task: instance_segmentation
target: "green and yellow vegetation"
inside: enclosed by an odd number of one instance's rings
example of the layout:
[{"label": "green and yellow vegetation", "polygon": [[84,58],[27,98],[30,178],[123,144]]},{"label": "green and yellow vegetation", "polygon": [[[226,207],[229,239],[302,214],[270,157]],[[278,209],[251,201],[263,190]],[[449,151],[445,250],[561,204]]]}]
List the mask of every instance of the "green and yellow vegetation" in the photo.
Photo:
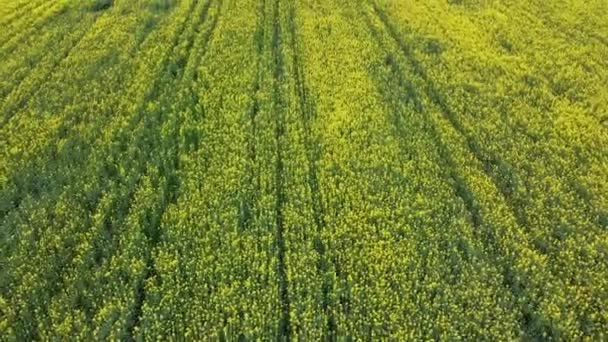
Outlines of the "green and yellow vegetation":
[{"label": "green and yellow vegetation", "polygon": [[0,0],[0,340],[376,340],[608,340],[608,2],[601,0],[524,1],[438,0],[56,0]]}]

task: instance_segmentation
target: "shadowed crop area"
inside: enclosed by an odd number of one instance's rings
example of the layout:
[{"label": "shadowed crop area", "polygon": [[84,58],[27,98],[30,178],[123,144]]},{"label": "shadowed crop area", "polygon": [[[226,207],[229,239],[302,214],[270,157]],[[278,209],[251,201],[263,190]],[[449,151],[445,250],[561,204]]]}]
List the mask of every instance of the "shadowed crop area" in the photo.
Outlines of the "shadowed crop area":
[{"label": "shadowed crop area", "polygon": [[0,341],[58,340],[345,341],[391,340],[396,341],[608,340],[608,2],[601,0],[525,1],[435,0],[0,0]]}]

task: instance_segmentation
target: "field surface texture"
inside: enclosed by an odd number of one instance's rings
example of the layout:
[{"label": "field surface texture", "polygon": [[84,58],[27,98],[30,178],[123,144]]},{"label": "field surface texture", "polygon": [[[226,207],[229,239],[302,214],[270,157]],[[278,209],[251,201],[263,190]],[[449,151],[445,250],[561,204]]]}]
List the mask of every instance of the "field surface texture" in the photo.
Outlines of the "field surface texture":
[{"label": "field surface texture", "polygon": [[399,341],[608,340],[608,1],[602,0],[136,0],[0,0],[0,341],[57,340],[198,340]]}]

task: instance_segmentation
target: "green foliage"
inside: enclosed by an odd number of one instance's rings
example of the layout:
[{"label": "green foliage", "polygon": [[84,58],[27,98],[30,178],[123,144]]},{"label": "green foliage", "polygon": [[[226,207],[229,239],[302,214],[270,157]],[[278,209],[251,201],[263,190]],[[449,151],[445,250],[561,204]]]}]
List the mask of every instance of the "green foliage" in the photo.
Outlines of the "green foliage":
[{"label": "green foliage", "polygon": [[606,38],[604,1],[520,2],[463,0],[397,1],[196,0],[76,1],[13,0],[0,8],[0,156],[0,333],[7,340],[475,340],[605,340],[608,323],[608,239],[608,167]]},{"label": "green foliage", "polygon": [[91,3],[91,10],[96,12],[99,11],[107,10],[108,9],[114,5],[114,0],[92,0]]},{"label": "green foliage", "polygon": [[178,2],[178,0],[149,0],[149,4],[154,10],[161,11],[166,11],[170,9],[175,6]]}]

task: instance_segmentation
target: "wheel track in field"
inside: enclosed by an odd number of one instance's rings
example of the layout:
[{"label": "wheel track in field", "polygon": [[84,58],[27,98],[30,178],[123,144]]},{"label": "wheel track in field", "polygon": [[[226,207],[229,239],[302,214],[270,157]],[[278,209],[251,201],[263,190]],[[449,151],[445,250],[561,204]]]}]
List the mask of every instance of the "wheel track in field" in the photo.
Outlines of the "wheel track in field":
[{"label": "wheel track in field", "polygon": [[[134,333],[140,325],[143,312],[143,305],[147,296],[145,285],[147,281],[156,275],[153,253],[162,238],[161,220],[169,206],[177,202],[179,194],[179,134],[182,120],[177,116],[177,123],[169,137],[167,138],[172,146],[166,151],[169,156],[169,165],[164,165],[164,177],[167,182],[160,209],[156,215],[157,219],[152,228],[144,273],[135,291],[135,301],[125,330],[129,340],[136,340]],[[224,0],[217,0],[218,10],[213,18],[209,29],[204,32],[202,37],[201,56],[193,55],[194,40],[188,42],[188,56],[185,63],[182,68],[182,72],[177,87],[185,92],[192,91],[186,83],[191,81],[192,75],[188,73],[188,66],[197,65],[205,56],[208,51],[208,45],[216,29],[218,20],[221,14]],[[207,23],[209,10],[213,1],[209,0],[205,5],[202,11],[202,19],[194,33],[193,39],[200,34],[200,27]],[[180,108],[197,106],[197,104],[179,103]],[[172,114],[179,115],[179,110]],[[180,64],[185,62],[178,62]]]},{"label": "wheel track in field", "polygon": [[[158,226],[165,208],[171,203],[175,202],[175,196],[178,190],[175,185],[176,163],[174,158],[167,164],[163,164],[158,168],[165,172],[160,176],[165,176],[164,183],[161,179],[159,183],[164,184],[163,199],[163,203],[161,203],[161,210],[157,213],[150,213],[153,223],[149,226],[144,228],[146,236],[152,245],[155,245],[160,240],[160,231]],[[135,290],[135,301],[134,308],[131,312],[125,330],[128,334],[132,333],[135,326],[133,323],[139,322],[139,316],[141,312],[141,305],[145,296],[143,289],[146,280],[152,276],[155,272],[150,255],[145,255],[146,263],[143,275],[140,277],[141,281],[137,286]],[[149,136],[143,133],[146,128],[146,124],[140,124],[142,117],[134,121],[131,126],[123,131],[117,131],[112,141],[119,140],[129,144],[134,143],[129,140],[134,134],[137,138],[137,144],[145,145],[145,139]],[[129,188],[126,201],[127,207],[120,213],[117,223],[113,226],[120,226],[126,217],[130,209],[130,205],[143,176],[147,174],[149,165],[144,165],[140,164],[126,165],[130,170],[137,170],[142,169],[144,172],[138,175]],[[197,32],[193,29],[192,36],[188,39],[187,48],[187,56],[191,56],[193,41]],[[212,1],[206,1],[202,10],[203,18],[206,18],[207,11]],[[113,250],[98,261],[98,267],[106,259],[110,258],[117,250]],[[183,26],[182,31],[177,37],[181,37],[188,26],[188,22],[192,22],[193,26],[195,21],[186,19]],[[178,46],[180,39],[178,38],[170,49],[172,52]],[[102,148],[99,156],[106,156],[106,148]],[[154,87],[160,87],[160,78],[155,80]],[[158,125],[153,126],[153,130],[161,127],[164,122],[158,122]],[[119,160],[130,160],[132,156],[125,156]],[[166,85],[169,95],[174,88]],[[119,198],[110,205],[116,206],[121,199]],[[193,0],[192,5],[193,10],[198,2]],[[151,149],[144,150],[150,155],[154,150]],[[181,78],[181,75],[173,74],[173,78]],[[65,274],[65,267],[64,266],[59,274]],[[109,193],[112,189],[104,189],[104,193]],[[137,112],[143,115],[143,108]],[[138,159],[147,161],[149,157]],[[58,286],[57,291],[66,285]],[[90,250],[89,253],[93,254],[96,250]],[[178,60],[173,62],[177,64],[181,64]],[[202,19],[197,25],[204,23]],[[153,247],[147,249],[151,253]],[[96,172],[102,172],[99,167]],[[97,240],[92,242],[94,246]],[[162,120],[162,117],[155,120]],[[93,156],[91,159],[96,160]],[[185,58],[189,61],[189,57]],[[183,67],[179,70],[183,71]],[[141,300],[140,304],[137,303]]]},{"label": "wheel track in field", "polygon": [[[177,157],[174,155],[167,164],[159,165],[159,169],[165,172],[159,176],[165,177],[165,188],[163,192],[163,202],[158,213],[151,213],[153,223],[145,233],[153,246],[148,250],[151,251],[160,238],[160,231],[158,226],[165,210],[168,205],[175,202],[178,189],[175,185],[174,181],[177,173]],[[135,120],[130,127],[116,133],[112,141],[119,140],[123,141],[124,143],[145,145],[148,134],[144,134],[146,129],[146,124],[141,123],[143,117],[139,117],[139,119]],[[126,202],[130,206],[121,213],[119,223],[115,225],[119,227],[121,223],[125,219],[136,191],[139,187],[142,179],[144,175],[148,174],[149,164],[136,164],[127,166],[132,170],[144,170],[136,178],[129,188]],[[155,272],[150,258],[146,257],[146,266],[141,287],[135,291],[139,294],[143,289],[143,285],[148,278]],[[189,57],[192,53],[193,41],[197,33],[194,29],[192,37],[188,38],[186,59],[189,61]],[[147,161],[156,149],[149,148],[143,149],[146,153],[145,157],[139,160]],[[167,116],[161,114],[163,118],[156,118],[161,121],[151,128],[158,129],[166,122]],[[204,19],[213,0],[206,2],[202,10]],[[169,89],[173,90],[177,88],[168,85],[164,85],[168,89],[163,93],[171,95]],[[110,258],[117,250],[113,250],[110,254],[105,256],[99,263],[106,259]],[[98,156],[104,156],[108,151],[102,148]],[[170,50],[174,50],[179,42],[178,38]],[[120,160],[128,160],[135,156],[124,156]],[[160,87],[159,77],[153,87]],[[182,33],[178,35],[183,37],[183,33],[188,25],[185,24]],[[137,138],[136,142],[130,141],[133,135]],[[203,24],[206,20],[202,20],[198,23],[198,27]],[[178,83],[183,79],[182,75],[174,75],[181,79]],[[193,9],[198,2],[193,0]],[[185,68],[181,67],[178,74]],[[107,188],[104,192],[111,192]],[[143,114],[143,109],[138,112]],[[95,160],[97,158],[93,157],[91,159]],[[133,330],[126,329],[128,332]],[[159,135],[159,132],[153,132]],[[166,158],[162,160],[167,162]],[[101,172],[98,168],[97,172]],[[163,184],[161,180],[159,184]],[[177,64],[182,63],[178,61]]]},{"label": "wheel track in field", "polygon": [[295,20],[296,16],[294,0],[290,4],[288,21],[292,54],[292,63],[295,70],[294,75],[300,120],[304,130],[304,142],[308,164],[308,173],[307,178],[317,235],[314,243],[315,249],[318,254],[317,272],[323,280],[321,291],[322,295],[322,309],[327,318],[326,327],[326,335],[323,340],[332,341],[337,340],[337,323],[330,306],[329,293],[333,286],[332,282],[324,275],[330,271],[329,262],[325,252],[326,247],[323,242],[321,234],[326,228],[323,200],[318,181],[319,175],[318,165],[321,153],[318,142],[314,141],[314,134],[311,130],[311,123],[317,116],[315,103],[311,97],[306,81],[305,70],[300,55],[298,36]]},{"label": "wheel track in field", "polygon": [[[469,134],[458,119],[457,114],[451,108],[433,81],[428,75],[425,68],[416,58],[412,49],[401,38],[398,30],[390,20],[389,16],[378,6],[376,2],[371,1],[376,16],[382,23],[387,34],[399,48],[402,54],[409,62],[417,77],[422,80],[424,87],[423,93],[430,99],[434,106],[439,109],[443,117],[464,140],[468,149],[473,157],[482,165],[485,173],[500,192],[505,202],[514,216],[518,225],[530,232],[530,226],[528,218],[524,210],[526,203],[516,195],[518,185],[517,174],[515,168],[495,154],[484,148],[482,144]],[[594,207],[589,198],[584,194],[589,192],[582,185],[573,186],[571,180],[566,179],[562,176],[557,176],[565,188],[571,191],[588,206],[590,213],[587,217],[593,222],[598,222],[602,210]],[[540,254],[548,254],[535,243],[534,247]]]},{"label": "wheel track in field", "polygon": [[[452,185],[453,191],[463,203],[471,223],[476,232],[487,230],[485,221],[479,210],[477,197],[465,180],[458,172],[458,165],[452,157],[448,148],[436,124],[429,119],[425,119],[429,124],[431,137],[435,140],[439,158],[447,168],[446,174]],[[378,31],[370,21],[369,13],[365,12],[364,16],[367,26],[370,30],[386,55],[385,63],[390,67],[390,74],[397,84],[396,88],[404,93],[406,97],[401,97],[397,100],[413,107],[416,113],[422,116],[426,115],[423,104],[419,99],[419,95],[415,86],[405,78],[405,73],[395,57],[379,38],[382,33]],[[492,256],[488,254],[487,259],[497,259],[496,264],[500,265],[498,270],[502,272],[501,277],[510,294],[514,300],[522,317],[526,317],[529,313],[519,300],[523,295],[516,290],[523,286],[515,280],[522,278],[516,270],[511,267],[513,263],[509,260],[503,261],[504,256]],[[401,142],[407,134],[402,122],[403,111],[396,107],[392,106],[393,116],[392,121]],[[491,251],[498,251],[499,244],[492,232],[488,232],[486,236],[491,242],[482,242],[490,247]],[[522,323],[525,336],[535,336],[529,320],[524,318]],[[378,85],[385,97],[390,95],[391,85]],[[538,302],[530,299],[534,307],[538,307]]]},{"label": "wheel track in field", "polygon": [[[454,190],[457,195],[464,203],[469,215],[470,220],[474,227],[479,228],[482,218],[471,192],[466,183],[457,173],[457,165],[447,149],[435,124],[432,123],[428,126],[432,129],[431,133],[435,140],[439,142],[437,150],[440,160],[444,161],[448,166],[448,177],[454,182]],[[364,13],[365,22],[382,49],[386,53],[385,64],[390,68],[390,72],[397,84],[398,89],[404,92],[406,97],[399,97],[399,101],[407,105],[413,106],[416,113],[424,115],[424,104],[420,101],[418,92],[415,86],[404,77],[406,73],[399,64],[395,57],[389,50],[380,40],[381,33],[373,25],[369,19],[368,13]],[[397,133],[401,137],[407,136],[408,132],[403,125],[403,112],[394,107],[391,122]],[[380,84],[381,93],[384,93],[391,88]],[[429,122],[432,120],[425,120]]]},{"label": "wheel track in field", "polygon": [[[137,128],[141,128],[138,124],[142,118],[143,112],[143,107],[145,104],[155,92],[154,90],[150,90],[140,101],[138,105],[139,109],[137,111],[138,115],[130,122],[129,126],[114,133],[114,137],[111,141],[122,138],[128,140],[130,136]],[[189,20],[185,19],[180,33],[178,29],[178,33],[169,51],[174,51],[180,41],[179,37],[183,36],[183,33],[186,29]],[[95,151],[102,157],[106,154],[105,150],[111,146],[102,146],[102,148]],[[151,87],[152,88],[156,88],[161,87],[159,83],[160,79],[156,79]],[[132,188],[127,202],[130,202],[133,194],[137,186]],[[56,273],[65,274],[66,265],[62,265],[61,269]],[[102,172],[101,167],[98,167],[95,172]],[[192,9],[197,2],[194,1],[192,3]],[[171,198],[175,196],[169,194],[167,197]],[[172,188],[170,190],[174,192],[178,190]],[[169,54],[166,54],[165,58],[169,58]],[[96,159],[92,155],[89,159]],[[139,184],[139,180],[133,183],[135,184]],[[59,275],[58,279],[63,279],[63,277]],[[141,179],[141,175],[139,175],[138,179]],[[189,44],[191,48],[193,44]],[[61,289],[60,285],[57,289]],[[164,63],[160,64],[164,66]],[[132,168],[136,168],[134,165]]]},{"label": "wheel track in field", "polygon": [[[416,58],[413,51],[401,38],[397,29],[391,21],[388,15],[372,0],[373,11],[382,24],[387,33],[400,49],[402,54],[409,62],[418,78],[423,81],[425,94],[440,111],[443,117],[464,140],[468,149],[473,157],[483,166],[483,171],[499,191],[505,203],[515,218],[517,225],[527,232],[532,232],[525,209],[527,205],[525,200],[517,196],[518,179],[514,168],[495,154],[486,149],[468,133],[458,119],[456,114],[450,107],[446,100],[427,73],[424,67]],[[602,227],[602,218],[604,214],[601,208],[597,208],[593,205],[589,191],[582,185],[562,175],[556,175],[564,189],[571,192],[588,208],[583,215],[592,223],[591,227],[582,231],[564,233],[565,235],[559,238],[561,242],[571,236],[586,241],[596,240],[595,234],[603,232]],[[532,240],[532,246],[536,252],[554,259],[559,256],[560,250],[549,251],[543,243],[544,240]],[[578,269],[575,274],[576,278],[585,277],[583,269]],[[590,262],[598,263],[598,259],[586,259]],[[579,252],[579,258],[589,258],[584,255]],[[553,226],[558,223],[548,218]],[[552,234],[555,239],[555,229]],[[558,244],[556,248],[562,245]]]},{"label": "wheel track in field", "polygon": [[291,320],[290,316],[291,306],[288,284],[289,282],[285,258],[286,256],[286,247],[284,233],[285,229],[284,220],[284,205],[286,200],[284,186],[284,172],[283,145],[286,133],[285,112],[285,101],[281,92],[281,85],[285,76],[285,69],[282,48],[282,35],[280,9],[281,0],[275,0],[273,8],[272,21],[272,40],[271,40],[273,76],[273,90],[272,94],[273,106],[273,111],[276,118],[276,122],[274,136],[276,152],[275,161],[275,216],[277,252],[278,263],[277,268],[277,272],[279,284],[279,293],[281,309],[280,313],[281,315],[278,326],[277,333],[277,340],[285,340],[289,341],[291,338]]},{"label": "wheel track in field", "polygon": [[[402,55],[409,63],[416,76],[421,80],[424,85],[422,92],[442,114],[443,118],[447,120],[451,126],[465,141],[468,149],[478,162],[484,166],[484,171],[501,193],[510,208],[516,219],[518,224],[523,227],[528,227],[528,220],[524,213],[518,209],[518,204],[512,194],[515,186],[514,172],[512,167],[492,154],[484,150],[479,143],[468,134],[463,126],[457,118],[456,113],[450,108],[445,99],[427,73],[424,67],[416,58],[413,51],[403,40],[400,36],[397,30],[391,22],[387,14],[381,10],[373,0],[372,3],[375,16],[381,21],[386,35],[392,39],[399,48]],[[493,170],[499,173],[497,176]]]},{"label": "wheel track in field", "polygon": [[[41,90],[41,86],[50,80],[61,64],[70,57],[77,48],[81,42],[87,35],[101,16],[102,14],[96,16],[87,28],[83,29],[81,33],[77,34],[76,38],[69,36],[64,37],[64,40],[72,39],[75,42],[69,46],[67,50],[61,52],[60,57],[53,61],[48,69],[43,71],[44,75],[37,81],[35,79],[25,92],[26,95],[11,101],[13,94],[17,94],[22,87],[22,85],[36,75],[35,71],[40,71],[36,68],[32,68],[15,86],[8,90],[8,94],[0,107],[0,112],[3,115],[0,122],[0,130],[4,128],[6,124],[10,121],[17,112],[22,109],[28,104],[30,99],[34,98]],[[45,59],[44,55],[40,60]]]},{"label": "wheel track in field", "polygon": [[[126,143],[134,143],[128,140],[133,136],[136,136],[139,140],[136,142],[144,144],[143,139],[147,137],[139,132],[146,128],[145,125],[141,125],[142,116],[144,111],[141,106],[137,111],[140,115],[136,115],[136,118],[131,122],[129,127],[123,130],[118,130],[114,135],[111,141],[123,140]],[[143,173],[138,175],[136,180],[132,184],[129,189],[126,202],[128,207],[118,216],[118,221],[116,226],[120,226],[126,217],[137,188],[139,187],[142,178],[147,172],[147,164]],[[184,34],[192,17],[185,20],[181,29],[169,50],[170,51],[175,50]],[[153,227],[151,232],[147,233],[149,239],[151,239],[153,243],[156,243],[158,238],[158,227]],[[97,152],[100,158],[108,154],[110,146],[102,146]],[[146,259],[145,273],[147,278],[150,272],[155,272]],[[151,88],[157,88],[161,87],[160,78],[155,79]],[[106,259],[110,258],[116,250],[114,250],[109,254],[107,255],[99,261],[98,266]],[[132,169],[139,169],[145,166],[142,165],[126,165]],[[192,1],[191,7],[193,12],[199,0]],[[121,161],[128,161],[132,156],[125,156],[125,158],[118,159]],[[64,266],[58,274],[65,275],[65,264]],[[98,160],[100,159],[95,157],[95,152],[94,151],[93,156],[89,157],[92,160]],[[142,107],[149,98],[146,100],[142,99],[140,104]],[[188,51],[191,52],[192,44],[188,43]],[[208,0],[205,7],[208,8],[212,0]],[[114,189],[104,189],[104,193],[107,193]],[[97,174],[102,171],[100,167],[96,169]],[[145,150],[149,154],[154,151],[150,150]],[[167,190],[178,191],[171,187]],[[162,125],[162,121],[159,125],[153,128],[158,128]],[[147,160],[150,158],[142,158],[139,160]],[[57,286],[58,290],[65,286]],[[118,205],[113,201],[112,206]],[[90,253],[94,253],[95,251],[91,249]],[[59,279],[65,280],[61,275]],[[135,291],[139,294],[139,288]],[[144,280],[141,285],[143,289]],[[102,183],[98,186],[104,186]],[[150,93],[154,93],[153,89]],[[137,133],[141,134],[138,137]],[[157,219],[160,220],[160,215]],[[100,197],[104,195],[101,193]],[[170,195],[166,197],[172,197]],[[166,193],[171,193],[167,191]]]},{"label": "wheel track in field", "polygon": [[62,14],[65,14],[68,9],[68,4],[52,1],[48,1],[36,9],[37,10],[45,11],[42,17],[36,18],[34,13],[29,13],[26,15],[31,15],[32,19],[22,28],[15,28],[13,32],[3,39],[0,39],[0,56],[3,56],[13,50],[29,36],[35,34],[46,25],[60,18]]},{"label": "wheel track in field", "polygon": [[252,104],[246,116],[246,121],[250,128],[246,141],[247,155],[249,165],[246,168],[244,179],[246,190],[240,201],[238,210],[239,214],[238,226],[241,231],[245,231],[251,228],[252,215],[257,213],[256,203],[260,187],[259,170],[256,169],[257,159],[256,137],[258,132],[257,119],[260,109],[260,102],[258,99],[258,93],[261,88],[263,70],[265,43],[265,32],[264,25],[266,21],[266,15],[265,10],[266,4],[266,0],[262,0],[258,3],[257,14],[258,18],[256,32],[254,38],[256,46],[256,66],[257,72],[253,83],[251,96]]},{"label": "wheel track in field", "polygon": [[[58,127],[56,131],[42,150],[41,150],[29,160],[29,165],[25,169],[33,168],[39,158],[53,154],[52,152],[60,139],[58,131],[64,126],[69,128],[68,123],[74,118],[66,116],[63,120],[63,124]],[[149,99],[154,97],[154,92],[157,87],[160,80],[157,77],[136,102],[136,108],[135,112],[141,112],[146,103]],[[180,39],[187,27],[188,19],[185,19],[177,34],[174,38],[174,41],[167,51],[168,51],[163,57],[165,61],[169,60],[169,53],[177,48]],[[101,133],[105,126],[101,124],[94,127],[89,127],[90,132],[90,136],[96,137],[94,141],[86,145],[95,146],[101,138]],[[124,103],[118,102],[111,104],[110,107],[116,107],[112,112],[121,112],[129,109],[128,103],[130,99],[126,99]],[[130,130],[136,126],[142,116],[135,115],[127,124]],[[134,76],[130,81],[131,90],[127,91],[129,94],[137,90],[137,78]],[[18,179],[20,176],[20,172],[14,171],[16,173],[8,176],[9,181]],[[19,207],[22,197],[16,200],[12,199],[15,208]],[[0,212],[0,223],[3,219],[7,215],[10,210],[4,212]],[[189,11],[193,11],[198,0],[193,0]],[[138,66],[135,64],[133,73],[136,74]],[[39,87],[33,95],[34,96],[40,92]],[[53,72],[48,75],[47,81],[52,76]],[[69,136],[71,132],[69,132],[65,135]],[[80,144],[86,144],[81,141]],[[137,52],[135,57],[137,60]],[[131,96],[125,96],[128,98]]]},{"label": "wheel track in field", "polygon": [[[73,54],[72,53],[95,25],[96,22],[105,15],[112,13],[106,10],[95,15],[93,22],[89,26],[75,41],[75,43],[69,47],[69,49],[62,53],[60,58],[55,61],[46,73],[41,80],[34,82],[24,96],[20,99],[11,99],[13,93],[18,93],[20,88],[29,78],[33,77],[35,69],[30,70],[27,75],[22,78],[18,85],[14,86],[0,107],[0,112],[4,117],[0,119],[0,130],[5,127],[15,115],[21,110],[27,106],[30,100],[35,98],[43,89],[40,87],[51,80],[54,75],[61,70],[56,69]],[[138,48],[144,43],[149,34],[149,31],[138,44]]]},{"label": "wheel track in field", "polygon": [[[140,186],[144,175],[149,173],[151,165],[146,162],[159,147],[163,156],[161,165],[154,165],[160,172],[159,179],[152,179],[162,185],[162,198],[158,208],[143,208],[151,218],[151,222],[144,229],[144,233],[148,241],[149,246],[146,250],[144,270],[134,290],[134,301],[124,329],[127,335],[127,340],[135,340],[134,332],[139,325],[141,317],[143,304],[146,298],[145,283],[156,274],[152,253],[162,236],[160,225],[164,213],[168,206],[176,202],[179,189],[178,171],[179,167],[177,143],[178,139],[175,135],[179,132],[179,124],[165,140],[158,141],[161,146],[147,146],[145,156],[139,159],[143,162],[129,167],[136,171],[142,169],[142,173],[138,174],[137,179],[129,189],[127,202],[131,203],[136,192]],[[213,0],[204,3],[200,13],[201,20],[197,23],[195,18],[192,22],[193,28],[191,37],[187,39],[185,56],[181,56],[171,63],[178,66],[177,70],[165,71],[173,76],[169,81],[177,80],[175,84],[162,84],[158,82],[161,78],[156,80],[154,87],[162,87],[159,97],[176,99],[172,92],[179,87],[186,77],[184,71],[191,60],[194,44],[194,40],[200,32],[198,30],[206,21],[208,12]],[[140,123],[143,117],[133,122],[131,127],[118,133],[114,139],[123,139],[124,143],[133,144],[130,139],[134,131],[140,134],[136,136],[137,144],[146,145],[146,138],[153,136],[161,136],[160,132],[152,132],[155,134],[147,134],[146,125]],[[171,118],[164,113],[157,114],[151,113],[159,116],[153,124],[152,130],[160,129]],[[180,44],[178,39],[170,50],[174,50]],[[175,144],[168,147],[163,145],[169,141]],[[113,250],[105,259],[109,258],[118,250]],[[188,27],[187,23],[179,36],[183,36],[183,31]],[[121,160],[128,159],[134,156],[124,156]],[[206,43],[215,25],[205,39]],[[193,1],[193,8],[196,8],[197,1]],[[128,212],[128,210],[123,213],[123,220]],[[218,19],[216,15],[214,22]]]},{"label": "wheel track in field", "polygon": [[[517,198],[514,190],[517,185],[516,173],[513,167],[494,154],[484,149],[480,143],[468,134],[458,119],[456,114],[449,106],[433,82],[428,76],[422,64],[415,58],[413,50],[401,39],[397,30],[391,22],[388,16],[373,2],[374,11],[383,24],[387,33],[399,47],[403,55],[410,63],[417,77],[421,79],[425,85],[424,93],[440,111],[443,117],[451,126],[465,141],[467,147],[471,154],[483,167],[485,173],[500,192],[505,202],[514,216],[518,225],[530,232],[530,227],[526,213],[522,208],[526,207],[525,203],[521,203],[522,200]],[[564,186],[575,192],[580,199],[590,208],[592,213],[588,216],[592,222],[598,221],[595,217],[599,217],[600,213],[580,191],[571,188],[570,181],[562,176],[558,176]],[[534,248],[541,254],[547,254],[547,252],[535,244]]]},{"label": "wheel track in field", "polygon": [[[448,176],[453,181],[455,193],[464,203],[475,229],[479,231],[485,230],[484,235],[485,239],[480,239],[484,244],[499,255],[493,257],[501,267],[503,283],[517,301],[517,304],[522,315],[521,326],[524,331],[525,336],[533,336],[538,333],[545,333],[549,336],[560,335],[559,329],[549,327],[542,317],[540,322],[538,322],[539,313],[537,312],[540,301],[520,292],[527,287],[520,279],[528,279],[512,267],[514,263],[513,256],[504,255],[494,233],[486,229],[486,223],[479,211],[477,197],[463,178],[459,174],[457,165],[450,155],[449,149],[443,141],[442,135],[435,123],[430,122],[433,135],[436,141],[441,142],[438,146],[440,157],[448,166]],[[387,16],[381,12],[378,17],[403,54],[412,65],[417,77],[422,78],[427,88],[424,93],[441,112],[444,117],[458,134],[465,139],[469,152],[483,167],[483,172],[499,191],[509,211],[514,215],[517,225],[527,231],[529,230],[524,214],[514,203],[510,192],[504,190],[500,179],[489,170],[487,158],[482,157],[484,152],[479,145],[466,134],[453,113],[426,74],[421,64],[415,59],[411,50],[399,37],[396,29],[392,28]],[[410,82],[404,79],[404,73],[394,57],[388,54],[393,63],[392,72],[405,86],[406,91],[411,96],[417,97],[415,86]],[[382,34],[373,28],[368,17],[367,22],[369,28],[377,35]],[[501,163],[497,158],[490,156],[490,164]],[[422,105],[414,103],[418,110],[422,110]],[[374,11],[380,10],[374,2]],[[536,252],[543,253],[535,247]],[[366,11],[364,15],[369,15]]]},{"label": "wheel track in field", "polygon": [[[61,129],[61,125],[54,133],[43,149],[39,150],[37,155],[31,156],[26,163],[25,170],[35,169],[34,166],[42,156],[57,155],[51,153],[59,140],[58,134]],[[93,27],[95,23],[90,26],[77,41],[56,64],[57,67],[65,60],[70,57],[79,46]],[[54,74],[60,72],[57,70],[51,70],[46,76],[44,82],[38,82],[38,88],[33,91],[29,99],[26,100],[26,103],[21,104],[21,107],[25,106],[33,98],[39,94],[42,90],[40,86],[49,80]],[[11,170],[8,175],[9,183],[15,184],[16,182],[21,176],[19,170]],[[13,198],[7,201],[14,203],[13,208],[14,209],[19,207],[22,200],[23,200],[22,196],[17,198]],[[5,217],[12,209],[10,208],[4,210],[0,210],[0,222],[2,222]],[[0,127],[3,128],[11,120],[6,120],[0,123]],[[95,21],[99,20],[102,16],[96,16]],[[37,173],[45,172],[45,170],[39,170]],[[6,107],[3,106],[1,111],[5,111]],[[64,121],[70,120],[71,118],[66,117]],[[135,51],[133,54],[136,55]]]}]

